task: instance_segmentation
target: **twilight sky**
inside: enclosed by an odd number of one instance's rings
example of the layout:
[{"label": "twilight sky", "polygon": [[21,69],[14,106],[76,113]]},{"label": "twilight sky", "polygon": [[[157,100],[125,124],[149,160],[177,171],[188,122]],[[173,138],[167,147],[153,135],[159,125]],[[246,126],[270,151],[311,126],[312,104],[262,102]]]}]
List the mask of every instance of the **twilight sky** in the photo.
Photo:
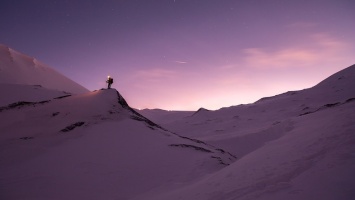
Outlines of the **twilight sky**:
[{"label": "twilight sky", "polygon": [[170,110],[195,110],[201,107],[212,109],[253,102],[262,97],[274,95],[292,90],[298,90],[311,87],[330,75],[355,63],[355,0],[99,0],[0,0],[0,42],[16,50],[36,58],[52,67],[90,90],[100,89],[104,86],[108,74],[114,78],[114,86],[134,108],[160,108]]}]

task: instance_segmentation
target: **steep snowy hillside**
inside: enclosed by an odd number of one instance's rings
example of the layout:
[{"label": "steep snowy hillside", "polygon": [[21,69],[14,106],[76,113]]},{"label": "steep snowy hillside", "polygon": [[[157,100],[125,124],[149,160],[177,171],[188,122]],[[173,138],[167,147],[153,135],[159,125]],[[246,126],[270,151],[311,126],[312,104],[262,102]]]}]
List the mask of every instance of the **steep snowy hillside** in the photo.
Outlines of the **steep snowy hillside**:
[{"label": "steep snowy hillside", "polygon": [[236,159],[233,155],[200,141],[177,135],[166,130],[133,110],[115,89],[96,91],[80,95],[68,95],[46,101],[36,102],[19,102],[6,106],[0,107],[0,199],[129,199],[141,196],[158,194],[190,184],[233,163]]},{"label": "steep snowy hillside", "polygon": [[49,67],[34,58],[28,56],[18,52],[6,46],[0,44],[0,84],[9,84],[32,85],[40,85],[41,87],[78,94],[88,92],[88,90],[80,85],[71,80]]},{"label": "steep snowy hillside", "polygon": [[186,136],[195,138],[221,147],[237,155],[239,159],[229,166],[191,185],[159,195],[147,197],[141,199],[156,199],[235,200],[281,200],[288,199],[297,200],[301,199],[306,200],[320,199],[324,200],[345,199],[349,200],[355,198],[355,131],[355,64],[331,76],[312,88],[300,91],[293,91],[272,97],[264,98],[252,104],[235,106],[214,111],[198,112],[191,116],[171,123],[162,124],[169,129]]},{"label": "steep snowy hillside", "polygon": [[32,102],[37,102],[49,100],[58,97],[59,97],[71,94],[63,91],[61,91],[48,89],[43,87],[39,85],[29,85],[7,84],[0,84],[0,93],[2,94],[0,100],[0,107],[5,106],[9,104],[19,102],[17,101]]}]

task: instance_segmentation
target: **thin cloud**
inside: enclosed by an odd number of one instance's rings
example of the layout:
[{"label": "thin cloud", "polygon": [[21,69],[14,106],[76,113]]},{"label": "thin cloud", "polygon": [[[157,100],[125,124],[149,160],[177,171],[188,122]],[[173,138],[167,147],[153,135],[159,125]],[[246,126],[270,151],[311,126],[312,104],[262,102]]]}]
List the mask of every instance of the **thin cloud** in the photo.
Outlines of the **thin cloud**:
[{"label": "thin cloud", "polygon": [[302,29],[316,27],[317,25],[316,23],[306,22],[297,22],[290,24],[286,25],[286,28],[295,29]]},{"label": "thin cloud", "polygon": [[326,49],[327,50],[337,50],[335,51],[342,50],[348,48],[348,44],[344,42],[340,41],[340,40],[330,36],[329,34],[323,33],[318,33],[310,36],[318,45]]},{"label": "thin cloud", "polygon": [[154,69],[142,70],[135,71],[134,78],[138,78],[145,81],[156,82],[157,82],[163,79],[170,79],[175,77],[177,73],[175,72],[177,71],[163,69],[157,68]]},{"label": "thin cloud", "polygon": [[243,50],[247,54],[246,59],[247,64],[256,68],[283,68],[288,67],[292,64],[291,66],[298,66],[302,65],[316,61],[318,57],[317,53],[311,50],[303,49],[284,49],[272,52],[268,52],[260,48],[251,48]]},{"label": "thin cloud", "polygon": [[187,62],[183,61],[174,61],[175,63],[182,64],[187,64]]},{"label": "thin cloud", "polygon": [[348,48],[347,44],[325,33],[319,33],[310,35],[308,41],[309,45],[302,47],[289,47],[277,50],[272,51],[261,48],[250,48],[244,49],[245,57],[245,64],[251,67],[256,68],[262,68],[266,69],[275,68],[306,67],[309,67],[316,63],[323,62],[327,60],[334,60],[334,58],[342,58],[341,52],[345,52]]}]

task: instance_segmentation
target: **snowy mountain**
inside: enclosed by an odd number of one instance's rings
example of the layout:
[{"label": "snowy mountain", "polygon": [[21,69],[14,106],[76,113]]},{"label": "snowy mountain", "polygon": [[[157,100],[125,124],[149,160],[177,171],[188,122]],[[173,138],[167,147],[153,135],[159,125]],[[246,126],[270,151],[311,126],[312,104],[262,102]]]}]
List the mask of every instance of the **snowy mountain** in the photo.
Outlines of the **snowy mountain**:
[{"label": "snowy mountain", "polygon": [[[199,200],[214,199],[251,199],[255,200],[314,199],[330,200],[337,199],[355,199],[355,136],[355,64],[331,76],[312,88],[299,91],[293,91],[271,97],[264,98],[252,104],[235,106],[214,111],[202,112],[197,112],[193,115],[168,123],[160,123],[165,127],[182,135],[195,138],[220,147],[236,155],[239,159],[227,167],[202,179],[191,185],[156,196],[151,199],[194,199]],[[160,119],[156,115],[154,119]]]},{"label": "snowy mountain", "polygon": [[111,89],[91,92],[79,95],[67,95],[46,101],[36,102],[16,102],[6,106],[0,107],[0,181],[1,199],[128,199],[147,192],[151,193],[173,189],[190,183],[208,174],[213,173],[225,167],[236,160],[234,156],[223,150],[194,139],[180,136],[166,130],[133,110],[116,90]]},{"label": "snowy mountain", "polygon": [[48,66],[33,58],[18,52],[6,46],[0,44],[0,84],[32,85],[39,86],[49,89],[63,91],[75,94],[78,94],[88,92],[87,89],[71,80]]},{"label": "snowy mountain", "polygon": [[202,108],[195,112],[190,111],[138,110],[132,109],[118,91],[111,89],[90,92],[32,58],[26,56],[0,45],[0,131],[0,199],[105,199],[128,200],[164,200],[168,199],[203,200],[274,200],[355,199],[355,93],[355,64],[331,76],[312,88],[299,91],[292,91],[271,97],[263,98],[252,104],[234,106],[213,111]]}]

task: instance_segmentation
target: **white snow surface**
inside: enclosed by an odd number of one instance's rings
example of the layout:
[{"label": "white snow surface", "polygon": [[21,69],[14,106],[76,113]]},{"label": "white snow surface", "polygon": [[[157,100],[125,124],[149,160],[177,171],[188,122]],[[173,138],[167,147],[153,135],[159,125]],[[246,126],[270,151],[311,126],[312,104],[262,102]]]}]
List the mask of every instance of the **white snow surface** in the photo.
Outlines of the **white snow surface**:
[{"label": "white snow surface", "polygon": [[77,94],[88,92],[88,90],[82,86],[56,71],[52,68],[46,65],[34,58],[23,54],[12,49],[4,45],[0,44],[0,84],[10,84],[31,85],[35,85],[50,89],[68,92],[70,93]]},{"label": "white snow surface", "polygon": [[236,160],[233,156],[217,148],[199,141],[185,138],[165,130],[132,110],[115,89],[98,91],[40,102],[4,107],[0,107],[0,199],[129,199],[146,193],[153,194],[187,185],[201,178],[207,174],[214,173]]},{"label": "white snow surface", "polygon": [[[196,112],[182,111],[147,110],[139,111],[149,119],[134,111],[115,89],[103,90],[74,95],[33,85],[0,84],[0,93],[9,92],[0,97],[0,199],[104,199],[127,200],[175,200],[179,199],[192,200],[274,200],[355,199],[355,85],[355,64],[331,76],[312,88],[299,91],[293,91],[271,97],[264,98],[252,104],[234,106],[214,111],[202,109]],[[13,90],[5,90],[8,86]]]},{"label": "white snow surface", "polygon": [[15,103],[19,101],[32,102],[37,102],[44,101],[63,96],[70,95],[69,93],[61,91],[44,88],[38,85],[28,85],[8,84],[0,84],[0,92],[2,95],[0,99],[0,107],[5,106],[9,105],[7,104]]},{"label": "white snow surface", "polygon": [[299,91],[293,91],[271,97],[264,98],[252,104],[235,106],[214,111],[201,110],[188,117],[183,118],[176,116],[176,121],[168,122],[161,120],[152,111],[151,116],[157,120],[156,122],[176,133],[201,140],[226,150],[237,156],[238,160],[229,166],[217,172],[207,176],[202,180],[174,191],[169,191],[159,196],[151,197],[151,199],[194,199],[199,200],[255,199],[266,200],[303,199],[307,200],[320,199],[324,200],[343,199],[355,199],[355,146],[355,64],[331,76],[312,88]]}]

